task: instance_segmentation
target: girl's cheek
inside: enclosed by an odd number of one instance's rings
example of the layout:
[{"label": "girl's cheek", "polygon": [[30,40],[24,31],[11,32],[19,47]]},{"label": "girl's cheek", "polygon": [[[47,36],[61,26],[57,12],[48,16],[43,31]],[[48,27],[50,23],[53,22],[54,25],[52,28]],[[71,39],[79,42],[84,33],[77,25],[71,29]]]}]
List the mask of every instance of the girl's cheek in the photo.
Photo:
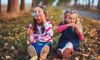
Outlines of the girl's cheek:
[{"label": "girl's cheek", "polygon": [[75,22],[74,18],[73,20],[71,20],[72,23],[76,23]]},{"label": "girl's cheek", "polygon": [[76,21],[77,20],[74,20],[74,24]]},{"label": "girl's cheek", "polygon": [[43,16],[43,14],[40,14],[39,17],[42,18]]}]

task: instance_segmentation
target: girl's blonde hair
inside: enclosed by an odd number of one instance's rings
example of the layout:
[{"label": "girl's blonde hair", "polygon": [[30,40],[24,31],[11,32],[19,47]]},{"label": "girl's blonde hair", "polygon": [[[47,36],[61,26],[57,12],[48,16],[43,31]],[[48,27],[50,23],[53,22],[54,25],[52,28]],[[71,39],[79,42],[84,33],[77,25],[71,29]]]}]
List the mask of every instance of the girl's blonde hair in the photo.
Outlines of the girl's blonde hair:
[{"label": "girl's blonde hair", "polygon": [[78,26],[78,30],[79,28],[81,32],[83,32],[83,28],[81,23],[83,19],[81,18],[80,17],[76,12],[77,17],[76,15],[76,20],[75,24],[79,25]]},{"label": "girl's blonde hair", "polygon": [[67,15],[70,14],[76,14],[77,16],[76,15],[76,20],[75,24],[79,25],[78,26],[78,30],[79,28],[82,33],[83,31],[83,30],[81,22],[83,19],[79,17],[81,16],[78,15],[78,12],[75,10],[69,10],[69,9],[65,11],[64,16],[64,18],[67,13]]}]

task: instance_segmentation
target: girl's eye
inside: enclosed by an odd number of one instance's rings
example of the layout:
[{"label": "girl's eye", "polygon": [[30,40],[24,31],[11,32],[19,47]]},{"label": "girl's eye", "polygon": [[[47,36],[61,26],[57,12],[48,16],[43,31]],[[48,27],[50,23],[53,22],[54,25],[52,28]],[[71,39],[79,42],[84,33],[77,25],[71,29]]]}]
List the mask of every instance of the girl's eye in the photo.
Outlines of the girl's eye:
[{"label": "girl's eye", "polygon": [[32,11],[35,13],[36,13],[36,10]]},{"label": "girl's eye", "polygon": [[41,11],[38,11],[39,14]]},{"label": "girl's eye", "polygon": [[70,19],[74,19],[76,18],[70,17],[68,18]]},{"label": "girl's eye", "polygon": [[72,19],[70,16],[69,19]]},{"label": "girl's eye", "polygon": [[36,13],[36,11],[32,12],[35,13]]}]

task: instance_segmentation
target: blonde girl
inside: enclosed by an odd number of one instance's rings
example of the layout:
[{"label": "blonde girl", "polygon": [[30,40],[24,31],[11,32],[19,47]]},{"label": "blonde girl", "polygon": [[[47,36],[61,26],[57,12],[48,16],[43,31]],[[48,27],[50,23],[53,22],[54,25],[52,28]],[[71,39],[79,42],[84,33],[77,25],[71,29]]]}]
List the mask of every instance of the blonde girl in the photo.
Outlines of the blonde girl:
[{"label": "blonde girl", "polygon": [[66,11],[64,14],[64,21],[60,23],[58,27],[57,28],[57,32],[61,33],[61,36],[60,36],[58,45],[57,50],[57,54],[55,55],[57,58],[66,59],[70,57],[71,53],[74,53],[72,52],[80,50],[79,46],[80,48],[80,40],[84,40],[84,36],[82,30],[82,26],[80,22],[79,21],[78,15],[76,11],[73,11],[69,10],[70,11]]}]

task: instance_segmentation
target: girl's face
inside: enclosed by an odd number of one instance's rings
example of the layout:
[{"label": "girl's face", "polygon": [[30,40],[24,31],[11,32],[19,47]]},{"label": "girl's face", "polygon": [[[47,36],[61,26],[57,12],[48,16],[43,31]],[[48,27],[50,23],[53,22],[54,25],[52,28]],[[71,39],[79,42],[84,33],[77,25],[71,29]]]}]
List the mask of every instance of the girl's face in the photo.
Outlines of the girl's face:
[{"label": "girl's face", "polygon": [[67,17],[68,20],[67,23],[75,23],[76,22],[77,14],[73,13],[74,14],[69,13]]},{"label": "girl's face", "polygon": [[42,9],[43,8],[37,7],[34,9],[34,17],[37,21],[37,23],[42,23],[43,21],[43,17],[45,17],[45,15]]}]

